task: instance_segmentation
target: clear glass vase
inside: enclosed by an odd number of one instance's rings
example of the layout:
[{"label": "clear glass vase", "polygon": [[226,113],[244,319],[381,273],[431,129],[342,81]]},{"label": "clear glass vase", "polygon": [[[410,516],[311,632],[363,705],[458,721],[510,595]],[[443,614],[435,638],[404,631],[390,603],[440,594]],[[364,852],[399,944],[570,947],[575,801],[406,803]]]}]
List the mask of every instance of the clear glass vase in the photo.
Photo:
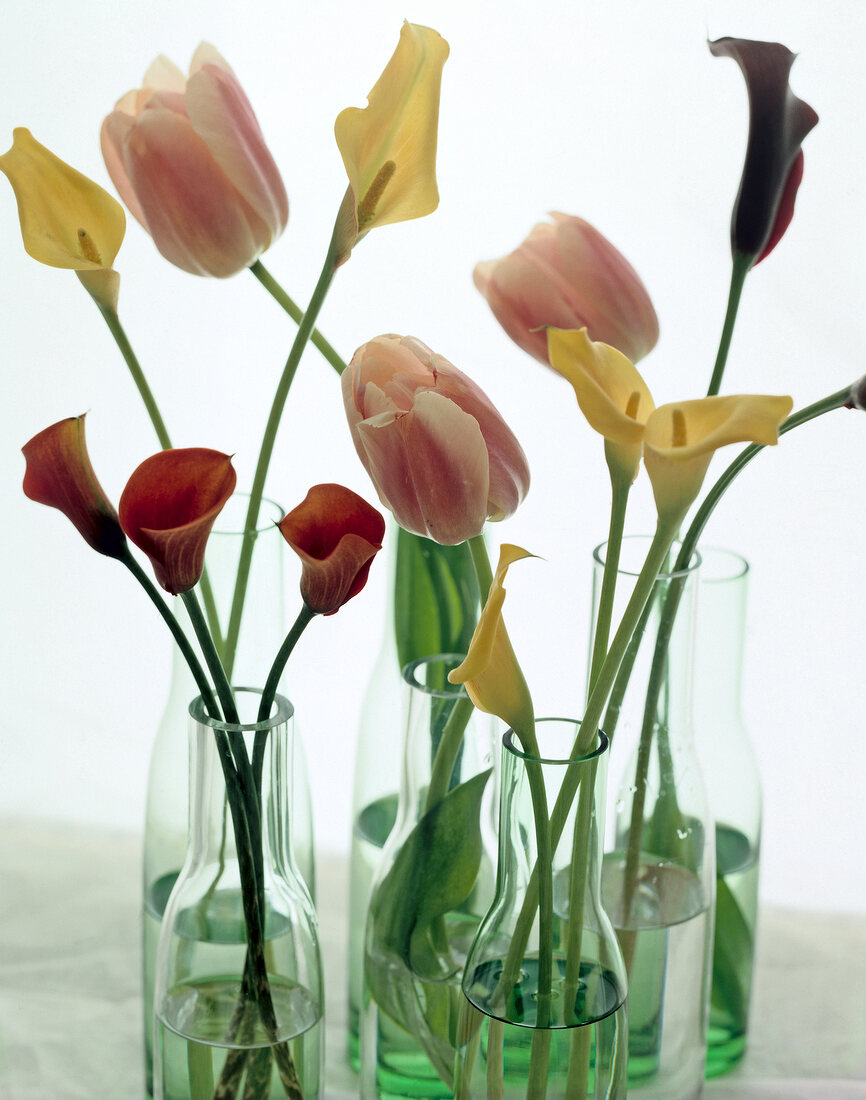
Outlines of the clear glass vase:
[{"label": "clear glass vase", "polygon": [[[601,725],[612,741],[606,850],[602,878],[603,902],[619,937],[629,981],[629,1093],[644,1100],[692,1100],[702,1093],[706,1053],[712,948],[715,877],[714,832],[694,738],[692,710],[694,638],[698,557],[685,572],[660,574],[612,692]],[[634,536],[623,540],[617,579],[613,622],[630,596],[651,540]],[[659,645],[661,618],[674,599],[678,604],[668,645]],[[606,547],[594,551],[594,607],[597,613]]]},{"label": "clear glass vase", "polygon": [[605,734],[596,734],[591,752],[572,758],[581,723],[559,718],[537,722],[539,757],[525,754],[512,730],[503,739],[497,883],[494,903],[481,925],[466,962],[462,987],[466,998],[460,1022],[460,1053],[455,1088],[457,1100],[612,1100],[626,1097],[627,1059],[626,973],[615,934],[600,898],[608,744]]},{"label": "clear glass vase", "polygon": [[277,694],[270,719],[256,721],[261,692],[240,687],[235,693],[241,725],[210,719],[199,697],[190,705],[190,815],[186,859],[166,904],[158,938],[154,1002],[154,1094],[157,1100],[286,1100],[318,1100],[323,1094],[322,976],[316,920],[310,896],[294,864],[291,847],[293,741],[291,704]]},{"label": "clear glass vase", "polygon": [[[143,1025],[147,1095],[152,1096],[153,987],[156,947],[163,911],[186,854],[189,812],[188,703],[198,690],[178,647],[174,646],[169,696],[153,744],[149,768],[143,854],[143,913],[142,936]],[[284,511],[272,501],[264,500],[262,508],[244,612],[232,672],[234,683],[262,684],[288,628],[283,582],[284,540],[275,526]],[[208,540],[206,565],[223,631],[228,620],[239,556],[245,537],[242,532],[248,504],[247,494],[236,494],[229,500]],[[315,881],[312,812],[303,744],[296,730],[291,803],[294,857],[311,894],[315,897]],[[191,639],[194,635],[180,599],[172,605]]]},{"label": "clear glass vase", "polygon": [[363,1010],[360,1027],[361,1096],[365,1098],[450,1098],[452,1093],[462,966],[479,922],[493,895],[496,787],[494,772],[492,720],[474,709],[462,686],[449,684],[446,674],[461,663],[464,657],[446,653],[411,663],[404,672],[405,743],[397,819],[384,847],[372,888],[365,933]]},{"label": "clear glass vase", "polygon": [[729,550],[702,546],[700,575],[695,674],[695,719],[696,741],[715,824],[716,852],[716,910],[706,1075],[711,1078],[727,1072],[741,1060],[746,1049],[757,921],[759,864],[762,809],[761,786],[756,756],[740,709],[749,565],[743,557]]},{"label": "clear glass vase", "polygon": [[348,1055],[352,1068],[359,1069],[359,1031],[363,994],[364,929],[371,888],[388,837],[396,819],[404,729],[401,718],[402,667],[422,657],[443,652],[463,652],[468,648],[477,618],[480,597],[467,545],[442,546],[391,525],[388,540],[388,596],[382,643],[363,701],[355,757],[350,864],[348,976]]}]

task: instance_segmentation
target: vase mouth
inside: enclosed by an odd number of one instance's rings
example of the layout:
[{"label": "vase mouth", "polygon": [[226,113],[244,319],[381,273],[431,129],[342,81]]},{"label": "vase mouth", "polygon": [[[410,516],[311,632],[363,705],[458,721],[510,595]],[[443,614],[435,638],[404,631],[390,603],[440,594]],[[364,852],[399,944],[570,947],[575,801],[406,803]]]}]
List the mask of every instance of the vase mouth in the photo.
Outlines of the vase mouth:
[{"label": "vase mouth", "polygon": [[[278,693],[274,697],[271,716],[261,721],[241,722],[236,723],[214,718],[208,714],[201,694],[191,701],[188,713],[197,724],[220,731],[246,733],[268,732],[287,723],[294,715],[294,705],[284,696]],[[243,715],[245,704],[255,710],[262,695],[262,689],[242,686],[237,686],[232,689],[239,712]]]},{"label": "vase mouth", "polygon": [[709,546],[701,546],[701,565],[700,584],[719,584],[728,583],[745,578],[752,569],[747,559],[737,552],[725,547]]},{"label": "vase mouth", "polygon": [[[226,538],[234,537],[241,538],[245,533],[245,519],[251,494],[247,492],[234,492],[218,517],[211,535]],[[262,496],[259,516],[255,534],[260,535],[272,530],[285,514],[283,507],[273,499]]]},{"label": "vase mouth", "polygon": [[[447,673],[458,667],[466,660],[466,654],[454,653],[442,653],[419,658],[405,665],[402,671],[402,679],[410,688],[430,697],[439,698],[456,699],[466,695],[464,684],[452,684],[447,679]],[[418,676],[419,669],[425,666],[429,667],[435,664],[441,664],[444,674],[442,687],[423,682]]]},{"label": "vase mouth", "polygon": [[[508,729],[502,737],[503,746],[510,754],[527,762],[567,767],[574,764],[586,764],[599,759],[608,751],[610,744],[608,736],[600,729],[596,732],[597,743],[594,750],[583,755],[575,757],[536,755],[525,752],[519,743],[519,735],[512,729]],[[536,727],[549,723],[555,723],[572,728],[575,736],[582,722],[578,719],[550,717],[536,720]]]},{"label": "vase mouth", "polygon": [[[628,535],[622,539],[621,554],[634,554],[639,556],[638,564],[632,567],[628,562],[624,563],[621,555],[616,575],[637,578],[641,572],[640,568],[652,541],[652,536],[636,535]],[[700,551],[695,549],[687,566],[683,569],[658,572],[656,580],[661,582],[687,578],[696,574],[700,568],[702,560]],[[608,541],[606,540],[594,548],[592,555],[594,563],[603,568],[605,566]],[[675,556],[683,545],[678,539],[672,543],[671,551]],[[644,548],[643,553],[640,552],[640,546]]]}]

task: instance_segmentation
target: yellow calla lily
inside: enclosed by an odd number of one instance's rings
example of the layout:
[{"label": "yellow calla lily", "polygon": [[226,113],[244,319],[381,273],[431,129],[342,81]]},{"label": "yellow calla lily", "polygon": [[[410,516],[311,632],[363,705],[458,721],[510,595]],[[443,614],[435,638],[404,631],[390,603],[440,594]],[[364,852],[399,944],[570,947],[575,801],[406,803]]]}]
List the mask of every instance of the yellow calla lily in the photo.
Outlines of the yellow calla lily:
[{"label": "yellow calla lily", "polygon": [[709,397],[659,406],[648,419],[645,430],[644,458],[660,517],[676,522],[683,517],[700,490],[705,475],[716,448],[732,443],[747,442],[774,445],[778,442],[778,428],[794,406],[789,396],[747,395],[730,395]]},{"label": "yellow calla lily", "polygon": [[580,408],[591,427],[605,437],[608,461],[632,481],[636,475],[640,461],[645,424],[655,407],[649,389],[638,371],[628,358],[612,346],[590,340],[587,329],[565,330],[549,328],[547,332],[549,362],[553,369],[569,381],[573,388]]},{"label": "yellow calla lily", "polygon": [[373,227],[424,216],[436,209],[439,200],[435,170],[441,73],[450,48],[437,32],[429,28],[404,22],[396,51],[370,93],[367,108],[347,108],[336,117],[335,137],[349,178],[355,226],[342,225],[340,242],[335,242],[341,259],[346,258],[355,242]]},{"label": "yellow calla lily", "polygon": [[125,215],[119,203],[97,184],[65,163],[34,139],[26,127],[13,130],[13,147],[0,157],[0,169],[8,178],[15,192],[24,247],[30,256],[48,266],[75,270],[84,285],[100,305],[116,310],[119,275],[111,268],[125,235]]},{"label": "yellow calla lily", "polygon": [[473,635],[466,658],[460,666],[449,673],[448,680],[453,683],[463,683],[472,702],[479,709],[500,717],[517,733],[534,739],[534,710],[529,690],[510,642],[502,616],[505,595],[504,582],[509,566],[516,561],[535,555],[515,545],[502,544],[499,560],[486,602]]}]

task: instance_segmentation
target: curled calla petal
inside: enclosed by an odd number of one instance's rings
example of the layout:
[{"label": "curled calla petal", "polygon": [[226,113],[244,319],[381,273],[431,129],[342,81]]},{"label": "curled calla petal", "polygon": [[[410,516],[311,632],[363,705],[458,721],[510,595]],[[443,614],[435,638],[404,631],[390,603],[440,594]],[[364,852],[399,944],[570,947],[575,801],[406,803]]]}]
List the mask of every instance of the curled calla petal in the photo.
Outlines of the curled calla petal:
[{"label": "curled calla petal", "polygon": [[592,341],[586,329],[567,331],[552,328],[547,330],[550,366],[572,384],[579,406],[591,427],[605,437],[609,462],[615,463],[625,476],[633,480],[639,466],[645,424],[655,406],[648,387],[635,367],[626,356],[608,344]]},{"label": "curled calla petal", "polygon": [[161,451],[143,462],[132,474],[121,496],[119,507],[119,520],[125,534],[149,557],[159,584],[167,591],[175,595],[190,590],[201,577],[207,540],[216,518],[236,487],[236,474],[231,464],[231,456],[205,448],[186,448]]},{"label": "curled calla petal", "polygon": [[167,58],[159,57],[145,75],[143,88],[124,95],[103,122],[100,141],[107,169],[125,204],[153,239],[160,253],[179,268],[197,275],[228,277],[253,263],[282,233],[288,221],[288,201],[282,180],[251,106],[232,69],[212,46],[202,42],[193,58],[188,79]]},{"label": "curled calla petal", "polygon": [[846,408],[866,411],[866,374],[851,385],[849,393],[849,398],[845,406]]},{"label": "curled calla petal", "polygon": [[358,349],[342,377],[343,401],[356,450],[372,480],[382,504],[389,508],[402,528],[451,546],[479,534],[487,519],[499,520],[513,513],[529,488],[529,472],[525,456],[515,437],[489,399],[472,380],[416,338],[387,335],[373,339]]},{"label": "curled calla petal", "polygon": [[118,559],[123,558],[128,551],[126,541],[115,510],[97,479],[89,458],[85,442],[84,415],[62,420],[34,436],[22,449],[27,464],[23,485],[24,494],[32,500],[58,509],[66,515],[89,545],[101,554]]},{"label": "curled calla petal", "polygon": [[755,264],[766,256],[782,236],[792,217],[795,193],[802,175],[801,143],[818,121],[818,116],[811,106],[794,95],[789,86],[789,75],[796,55],[779,43],[726,37],[707,44],[714,56],[730,56],[737,62],[746,81],[750,112],[749,133],[744,168],[732,214],[731,231],[732,251]]},{"label": "curled calla petal", "polygon": [[333,614],[365,586],[373,558],[381,548],[385,530],[385,522],[381,514],[356,493],[339,484],[321,484],[312,487],[303,502],[284,517],[278,525],[283,536],[302,561],[301,591],[304,602],[313,612],[325,615]]},{"label": "curled calla petal", "polygon": [[683,516],[699,492],[710,461],[717,449],[730,443],[747,442],[774,445],[778,442],[778,427],[792,410],[793,402],[789,396],[758,395],[732,395],[710,397],[659,406],[647,420],[644,442],[644,460],[651,483],[659,515],[672,519]]},{"label": "curled calla petal", "polygon": [[28,129],[20,127],[13,130],[13,145],[0,159],[0,170],[7,176],[15,192],[24,247],[30,256],[48,266],[75,270],[88,290],[100,304],[116,310],[119,277],[112,267],[125,235],[125,215],[119,203],[97,184],[65,163],[34,139]]},{"label": "curled calla petal", "polygon": [[477,264],[473,274],[474,282],[510,339],[542,363],[548,363],[548,346],[544,328],[572,329],[587,328],[591,339],[612,345],[635,363],[651,351],[660,337],[658,320],[647,290],[629,262],[600,232],[581,218],[553,212],[553,223],[538,223],[520,247],[500,260]]},{"label": "curled calla petal", "polygon": [[505,628],[502,613],[505,596],[504,582],[510,564],[535,555],[513,544],[502,544],[494,578],[466,657],[460,666],[449,673],[449,682],[464,684],[473,704],[478,708],[499,717],[520,735],[534,734],[534,710],[529,690]]},{"label": "curled calla petal", "polygon": [[439,199],[435,173],[441,71],[450,51],[447,42],[433,29],[404,22],[397,48],[370,94],[366,108],[347,108],[337,116],[334,134],[347,172],[352,199],[343,225],[334,238],[339,262],[345,259],[356,241],[374,227],[425,216],[436,209]]}]

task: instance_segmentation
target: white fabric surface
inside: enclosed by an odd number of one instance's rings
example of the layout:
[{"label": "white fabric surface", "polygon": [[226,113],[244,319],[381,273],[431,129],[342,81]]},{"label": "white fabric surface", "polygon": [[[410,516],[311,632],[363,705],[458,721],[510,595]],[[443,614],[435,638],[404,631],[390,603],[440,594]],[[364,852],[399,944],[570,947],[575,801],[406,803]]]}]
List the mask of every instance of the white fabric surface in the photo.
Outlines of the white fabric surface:
[{"label": "white fabric surface", "polygon": [[[129,835],[67,826],[0,823],[0,1100],[141,1100],[143,1093],[140,1004],[140,840]],[[751,1046],[743,1064],[733,1074],[706,1085],[705,1100],[866,1100],[866,915],[832,915],[768,908],[761,915]],[[356,1100],[359,1091],[345,1056],[346,997],[345,993],[347,882],[345,859],[331,856],[319,860],[318,906],[324,955],[326,994],[326,1100]]]}]

